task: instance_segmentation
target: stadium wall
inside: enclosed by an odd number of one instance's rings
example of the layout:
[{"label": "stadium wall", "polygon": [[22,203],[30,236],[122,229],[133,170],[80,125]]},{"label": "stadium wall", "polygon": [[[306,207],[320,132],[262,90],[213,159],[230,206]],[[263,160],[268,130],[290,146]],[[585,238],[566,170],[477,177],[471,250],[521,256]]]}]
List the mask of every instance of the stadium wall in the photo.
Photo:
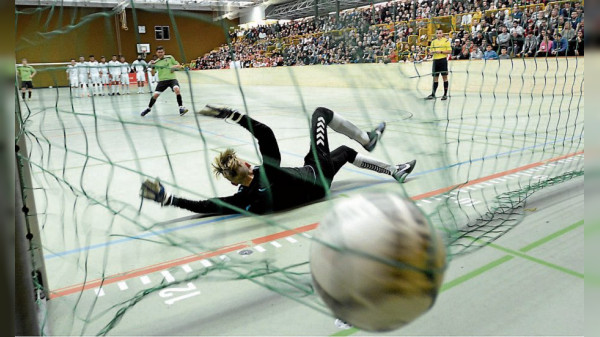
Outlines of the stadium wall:
[{"label": "stadium wall", "polygon": [[[417,90],[426,95],[431,92],[431,61],[421,63],[411,63],[328,65],[214,70],[192,71],[190,77],[192,84],[237,84],[237,70],[242,86],[287,86],[377,88],[393,88],[399,90]],[[481,60],[465,61],[450,61],[450,91],[464,93],[529,94],[538,95],[571,93],[575,95],[583,94],[582,80],[584,71],[584,57],[562,57],[560,58],[537,58],[485,61]],[[187,76],[180,74],[179,78],[182,83],[188,82]]]},{"label": "stadium wall", "polygon": [[[225,43],[226,39],[221,23],[212,23],[212,12],[173,12],[183,49],[182,53],[170,16],[162,11],[136,10],[137,24],[146,27],[146,34],[136,34],[138,28],[134,26],[133,12],[130,8],[126,10],[127,30],[121,29],[116,16],[109,9],[97,8],[67,7],[40,7],[18,6],[16,21],[16,60],[19,64],[22,58],[27,58],[30,63],[50,63],[69,62],[71,58],[83,56],[87,59],[91,53],[98,59],[102,54],[109,59],[111,55],[119,53],[118,38],[116,31],[118,27],[122,53],[130,64],[137,56],[136,43],[149,43],[152,49],[159,45],[165,46],[167,52],[179,60],[188,62]],[[51,67],[48,71],[40,72],[33,83],[37,87],[60,86],[68,86],[64,65]],[[154,26],[170,26],[170,40],[155,40]],[[228,26],[237,25],[239,20],[225,21]]]}]

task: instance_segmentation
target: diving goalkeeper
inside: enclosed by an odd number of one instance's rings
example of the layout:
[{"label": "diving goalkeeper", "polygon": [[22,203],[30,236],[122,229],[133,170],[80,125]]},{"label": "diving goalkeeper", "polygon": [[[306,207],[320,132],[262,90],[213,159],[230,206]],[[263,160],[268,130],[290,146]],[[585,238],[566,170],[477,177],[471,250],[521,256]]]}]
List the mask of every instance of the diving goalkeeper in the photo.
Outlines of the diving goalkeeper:
[{"label": "diving goalkeeper", "polygon": [[217,156],[212,166],[215,174],[224,177],[235,185],[239,185],[238,192],[231,196],[195,201],[169,195],[162,184],[157,180],[153,181],[147,180],[141,186],[140,195],[144,198],[153,200],[164,206],[176,206],[197,213],[231,214],[246,211],[258,214],[264,214],[287,209],[308,203],[325,197],[335,175],[343,165],[349,162],[358,167],[393,176],[401,184],[414,168],[416,161],[396,165],[384,163],[361,154],[348,146],[341,146],[330,152],[327,134],[327,127],[331,127],[334,131],[341,133],[358,142],[368,151],[372,151],[385,130],[385,123],[380,124],[370,132],[363,131],[336,113],[326,108],[320,107],[314,111],[311,121],[311,143],[310,150],[304,158],[304,167],[282,167],[279,147],[273,132],[269,127],[235,110],[207,105],[198,114],[232,121],[249,131],[257,139],[263,165],[253,166],[239,157],[233,149],[228,149]]}]

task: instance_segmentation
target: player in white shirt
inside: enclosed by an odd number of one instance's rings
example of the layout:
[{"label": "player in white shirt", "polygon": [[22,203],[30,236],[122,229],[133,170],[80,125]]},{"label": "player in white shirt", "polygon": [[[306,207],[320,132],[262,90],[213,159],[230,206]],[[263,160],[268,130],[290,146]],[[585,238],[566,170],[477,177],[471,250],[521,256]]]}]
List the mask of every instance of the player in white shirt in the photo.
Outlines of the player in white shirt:
[{"label": "player in white shirt", "polygon": [[110,80],[108,68],[108,64],[106,63],[106,59],[103,55],[100,60],[99,66],[101,83],[102,87],[101,91],[101,95],[104,96],[106,91],[105,86],[108,91],[110,94]]},{"label": "player in white shirt", "polygon": [[[158,72],[154,71],[156,72],[152,75],[152,67],[148,66],[147,69],[148,81],[150,92],[151,93],[153,93],[154,89],[155,88],[158,81]],[[158,60],[158,59],[157,55],[153,55],[153,59],[151,62]]]},{"label": "player in white shirt", "polygon": [[89,56],[88,66],[90,78],[90,85],[91,83],[90,91],[92,95],[101,95],[101,88],[102,84],[101,84],[99,64],[95,59],[94,54]]},{"label": "player in white shirt", "polygon": [[136,73],[136,77],[137,81],[138,89],[137,93],[139,94],[143,93],[144,84],[146,80],[146,78],[145,71],[147,67],[147,63],[142,59],[142,55],[138,55],[138,56],[137,60],[132,63],[132,67],[135,69]]},{"label": "player in white shirt", "polygon": [[79,84],[80,88],[80,93],[79,93],[81,97],[84,97],[86,93],[88,85],[89,73],[89,69],[84,57],[80,55],[79,60],[79,61],[76,66],[77,67]]},{"label": "player in white shirt", "polygon": [[[77,90],[75,89],[79,87],[78,77],[77,64],[75,59],[71,59],[71,62],[67,67],[66,71],[67,75],[70,85],[71,90]],[[78,97],[76,93],[75,97]]]},{"label": "player in white shirt", "polygon": [[111,91],[108,95],[116,95],[114,94],[120,95],[119,90],[119,86],[121,79],[121,63],[117,60],[117,56],[113,54],[112,59],[112,60],[108,62],[109,72],[111,80]]},{"label": "player in white shirt", "polygon": [[129,65],[126,61],[124,56],[121,56],[120,60],[121,64],[121,86],[123,94],[129,94],[130,90],[129,86],[130,86],[129,74],[131,70],[130,66]]}]

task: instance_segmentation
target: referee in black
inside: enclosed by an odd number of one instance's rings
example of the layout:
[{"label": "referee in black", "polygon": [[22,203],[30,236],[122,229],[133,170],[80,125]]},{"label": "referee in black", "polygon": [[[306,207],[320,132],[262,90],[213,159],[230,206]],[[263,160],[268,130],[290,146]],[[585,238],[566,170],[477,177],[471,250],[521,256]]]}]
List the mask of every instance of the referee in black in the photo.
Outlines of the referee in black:
[{"label": "referee in black", "polygon": [[430,50],[433,55],[433,69],[432,67],[433,85],[432,94],[425,98],[429,100],[435,99],[435,94],[438,86],[439,76],[441,74],[444,82],[444,94],[441,99],[446,101],[448,90],[448,66],[447,55],[450,54],[452,49],[450,41],[444,37],[443,29],[439,28],[436,31],[436,39],[432,40],[430,46]]}]

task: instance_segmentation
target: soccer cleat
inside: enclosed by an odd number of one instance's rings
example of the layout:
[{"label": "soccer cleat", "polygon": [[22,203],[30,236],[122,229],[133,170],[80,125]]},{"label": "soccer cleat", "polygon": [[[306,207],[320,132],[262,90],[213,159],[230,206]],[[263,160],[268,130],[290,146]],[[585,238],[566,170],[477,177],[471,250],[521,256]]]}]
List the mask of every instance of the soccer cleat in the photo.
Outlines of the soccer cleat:
[{"label": "soccer cleat", "polygon": [[181,116],[185,115],[188,111],[188,109],[182,106],[179,108],[179,112],[180,116]]},{"label": "soccer cleat", "polygon": [[441,99],[442,100],[447,100],[447,95],[443,95]]},{"label": "soccer cleat", "polygon": [[386,122],[381,122],[376,128],[369,132],[368,133],[369,139],[370,139],[368,144],[363,146],[367,151],[372,152],[375,147],[379,139],[381,138],[386,126]]},{"label": "soccer cleat", "polygon": [[412,172],[416,163],[416,159],[411,161],[403,164],[400,164],[396,166],[396,170],[392,175],[399,183],[403,183],[408,175]]},{"label": "soccer cleat", "polygon": [[218,106],[216,106],[207,105],[199,111],[198,114],[218,118],[223,118],[223,119],[227,118],[237,111],[230,108]]},{"label": "soccer cleat", "polygon": [[151,110],[150,108],[147,108],[141,112],[141,116],[143,117],[148,114]]},{"label": "soccer cleat", "polygon": [[424,99],[428,100],[432,100],[436,98],[435,95],[432,94],[428,96]]}]

